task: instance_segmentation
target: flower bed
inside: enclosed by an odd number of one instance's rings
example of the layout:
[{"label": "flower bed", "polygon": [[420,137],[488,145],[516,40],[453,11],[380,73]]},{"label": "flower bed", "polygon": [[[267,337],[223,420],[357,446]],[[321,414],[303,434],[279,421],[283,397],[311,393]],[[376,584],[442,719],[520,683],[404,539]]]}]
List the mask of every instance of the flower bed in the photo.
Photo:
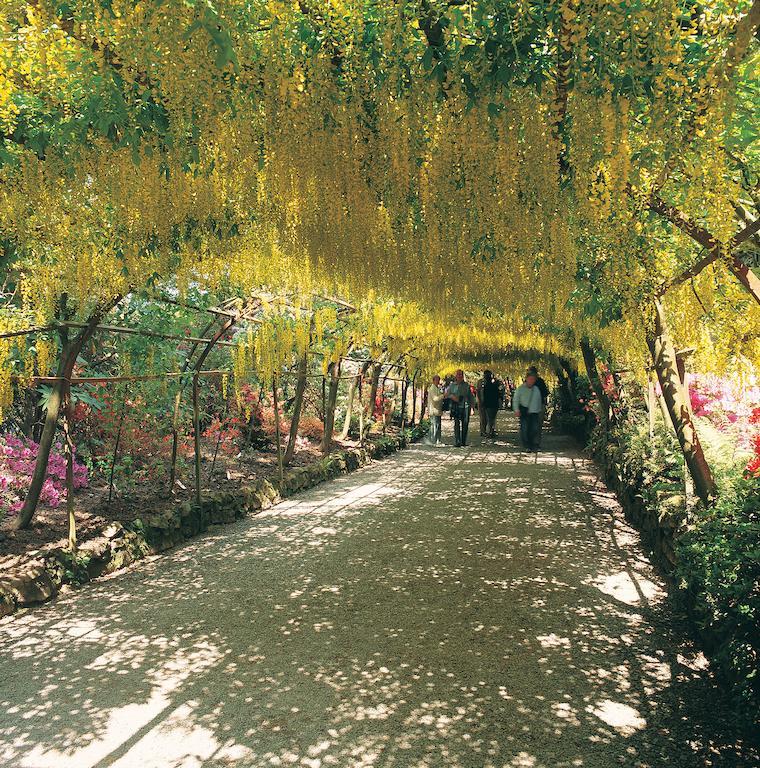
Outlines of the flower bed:
[{"label": "flower bed", "polygon": [[210,525],[228,523],[268,508],[299,491],[359,468],[376,458],[388,455],[423,437],[427,432],[427,424],[422,424],[397,436],[383,436],[366,445],[335,452],[316,462],[286,473],[281,482],[265,478],[236,492],[228,491],[205,497],[200,505],[186,502],[160,513],[139,518],[127,525],[111,523],[81,545],[75,555],[64,549],[56,548],[27,559],[22,559],[10,570],[0,574],[0,617],[52,599],[64,585],[76,586],[103,575],[113,573],[148,555],[165,551],[207,530]]}]

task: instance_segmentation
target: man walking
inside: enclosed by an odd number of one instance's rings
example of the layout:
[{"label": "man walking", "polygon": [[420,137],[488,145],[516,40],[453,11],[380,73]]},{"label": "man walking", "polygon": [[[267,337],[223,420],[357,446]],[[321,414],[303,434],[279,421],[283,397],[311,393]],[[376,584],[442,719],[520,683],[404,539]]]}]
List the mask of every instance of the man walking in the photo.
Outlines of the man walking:
[{"label": "man walking", "polygon": [[427,395],[428,399],[428,409],[430,425],[429,436],[429,440],[430,444],[435,446],[441,444],[441,420],[443,409],[443,403],[445,396],[440,387],[440,376],[434,375],[430,386],[429,386]]},{"label": "man walking", "polygon": [[484,372],[481,400],[481,407],[485,413],[485,427],[483,431],[483,435],[493,438],[496,436],[495,430],[500,398],[500,384],[493,378],[493,374],[489,369]]},{"label": "man walking", "polygon": [[539,445],[539,420],[542,409],[542,399],[540,390],[536,385],[536,375],[530,372],[526,377],[524,383],[515,391],[513,399],[513,411],[520,414],[520,436],[522,445],[525,450],[538,453]]},{"label": "man walking", "polygon": [[541,395],[542,406],[538,421],[538,428],[536,440],[536,446],[540,449],[542,437],[543,424],[545,420],[548,400],[549,390],[548,386],[543,378],[539,374],[536,366],[530,366],[526,374],[535,376],[536,382],[535,386],[537,387]]},{"label": "man walking", "polygon": [[483,437],[487,435],[487,418],[483,398],[487,371],[484,371],[483,377],[477,382],[476,391],[480,430],[480,436]]},{"label": "man walking", "polygon": [[462,447],[467,445],[467,435],[473,398],[470,386],[465,380],[463,370],[457,369],[455,379],[446,390],[446,395],[451,401],[451,413],[454,420],[454,427],[455,447]]}]

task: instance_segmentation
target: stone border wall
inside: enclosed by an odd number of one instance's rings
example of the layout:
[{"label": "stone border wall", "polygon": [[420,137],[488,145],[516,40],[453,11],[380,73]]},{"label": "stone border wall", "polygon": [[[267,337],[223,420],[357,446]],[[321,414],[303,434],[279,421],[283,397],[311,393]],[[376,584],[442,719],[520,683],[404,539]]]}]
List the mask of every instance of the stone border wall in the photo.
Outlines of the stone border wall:
[{"label": "stone border wall", "polygon": [[642,535],[665,575],[671,574],[677,564],[676,541],[680,533],[685,530],[687,521],[686,501],[683,494],[661,491],[657,493],[657,498],[648,500],[642,493],[642,489],[624,478],[619,467],[606,456],[595,453],[590,453],[596,464],[602,472],[603,479],[608,488],[613,491],[623,509],[626,518]]},{"label": "stone border wall", "polygon": [[82,543],[75,554],[63,548],[53,549],[38,553],[11,569],[0,573],[0,618],[15,612],[53,599],[65,585],[75,587],[104,575],[112,574],[147,556],[168,550],[208,530],[209,526],[229,523],[267,509],[293,494],[357,469],[376,459],[393,453],[420,439],[427,431],[419,426],[398,437],[382,437],[362,447],[352,448],[332,453],[316,463],[287,472],[281,481],[264,479],[242,489],[206,496],[200,505],[186,502],[160,513],[139,518],[127,525],[112,523],[103,528],[96,536]]}]

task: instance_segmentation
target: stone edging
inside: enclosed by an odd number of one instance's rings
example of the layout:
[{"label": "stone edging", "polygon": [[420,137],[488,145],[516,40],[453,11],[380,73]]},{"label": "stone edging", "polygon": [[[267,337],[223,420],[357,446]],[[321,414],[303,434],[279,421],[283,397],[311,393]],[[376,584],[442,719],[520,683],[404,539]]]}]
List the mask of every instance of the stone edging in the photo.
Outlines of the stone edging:
[{"label": "stone edging", "polygon": [[624,511],[625,517],[644,537],[665,576],[669,577],[677,565],[676,540],[679,534],[685,530],[687,520],[686,503],[683,495],[664,492],[657,493],[657,500],[649,503],[642,495],[639,488],[623,479],[617,466],[592,453],[596,464],[602,470],[604,482],[614,493]]},{"label": "stone edging", "polygon": [[97,535],[81,544],[75,555],[63,548],[52,549],[41,553],[10,570],[0,574],[0,618],[21,609],[44,603],[54,598],[65,584],[75,587],[99,577],[116,572],[149,555],[163,552],[207,530],[210,525],[226,524],[269,508],[291,495],[362,467],[376,458],[391,454],[418,440],[426,433],[420,426],[410,429],[409,436],[383,437],[363,447],[352,448],[332,453],[319,461],[286,473],[282,482],[265,479],[236,491],[213,494],[203,499],[201,505],[185,502],[163,512],[137,519],[126,525],[115,522],[104,527]]}]

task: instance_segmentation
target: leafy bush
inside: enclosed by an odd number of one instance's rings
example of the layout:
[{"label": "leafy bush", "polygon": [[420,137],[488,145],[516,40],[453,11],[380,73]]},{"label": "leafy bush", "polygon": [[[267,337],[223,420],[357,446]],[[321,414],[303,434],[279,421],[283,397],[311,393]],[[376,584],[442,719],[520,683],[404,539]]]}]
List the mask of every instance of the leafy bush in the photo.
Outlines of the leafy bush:
[{"label": "leafy bush", "polygon": [[[114,470],[115,484],[123,490],[147,483],[159,485],[165,481],[171,455],[171,437],[167,428],[167,419],[151,411],[144,396],[138,395],[129,398],[125,403],[110,393],[102,393],[101,403],[97,409],[86,404],[77,406],[74,416],[74,434],[81,458],[89,467],[93,477],[109,478],[116,438],[120,430],[119,448]],[[179,445],[180,458],[192,455],[192,440],[183,435]]]},{"label": "leafy bush", "polygon": [[312,416],[302,415],[299,422],[298,430],[300,435],[310,440],[318,442],[322,439],[324,428],[323,422],[319,419]]},{"label": "leafy bush", "polygon": [[[31,440],[10,435],[0,436],[0,513],[15,513],[20,510],[29,487],[39,449],[39,445]],[[60,447],[56,447],[50,454],[46,478],[42,487],[41,502],[55,508],[59,506],[66,493],[66,474],[67,460]],[[88,483],[88,469],[75,458],[73,465],[74,489],[86,487]]]},{"label": "leafy bush", "polygon": [[692,614],[708,643],[711,656],[732,682],[738,706],[753,719],[760,718],[760,677],[757,672],[760,661],[760,479],[735,471],[720,477],[721,494],[715,507],[698,515],[689,531],[677,540],[678,561],[677,576]]},{"label": "leafy bush", "polygon": [[618,423],[607,431],[602,425],[598,425],[592,434],[588,447],[595,457],[602,462],[607,469],[614,468],[623,482],[634,489],[648,501],[655,501],[657,492],[666,489],[672,490],[683,488],[684,464],[680,447],[674,434],[661,422],[656,422],[653,440],[649,434],[648,419],[632,417]]}]

